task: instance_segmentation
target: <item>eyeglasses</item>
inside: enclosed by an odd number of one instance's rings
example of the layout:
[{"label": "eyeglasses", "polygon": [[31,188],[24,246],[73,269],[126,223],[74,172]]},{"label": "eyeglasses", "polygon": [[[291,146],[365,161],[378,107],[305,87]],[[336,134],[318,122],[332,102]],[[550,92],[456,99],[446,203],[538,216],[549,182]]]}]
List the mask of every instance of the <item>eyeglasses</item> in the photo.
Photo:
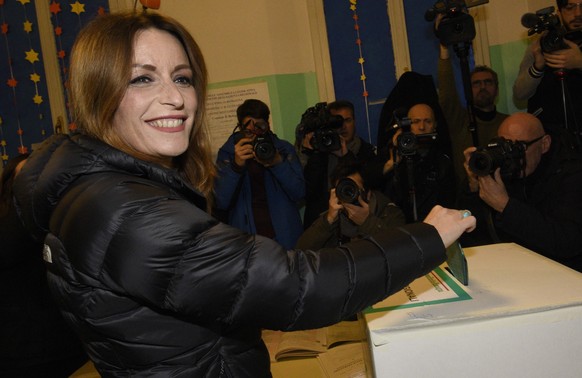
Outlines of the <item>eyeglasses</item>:
[{"label": "eyeglasses", "polygon": [[539,141],[543,138],[544,138],[546,134],[544,134],[539,137],[527,142],[523,141],[520,141],[521,144],[522,142],[526,149],[530,146]]},{"label": "eyeglasses", "polygon": [[484,80],[476,80],[471,82],[472,86],[475,87],[481,87],[482,85],[489,86],[493,86],[495,83],[493,79],[486,79]]},{"label": "eyeglasses", "polygon": [[565,5],[560,9],[565,10],[570,12],[573,11],[577,8],[578,8],[582,9],[582,2],[578,2],[580,3],[569,3]]}]

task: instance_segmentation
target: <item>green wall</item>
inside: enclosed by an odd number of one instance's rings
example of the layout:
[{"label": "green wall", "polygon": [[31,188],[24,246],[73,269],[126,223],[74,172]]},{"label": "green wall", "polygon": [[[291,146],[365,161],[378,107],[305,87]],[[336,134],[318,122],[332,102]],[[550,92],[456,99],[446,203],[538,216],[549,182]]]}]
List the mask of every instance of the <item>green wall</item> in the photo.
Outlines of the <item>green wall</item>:
[{"label": "green wall", "polygon": [[516,104],[513,100],[512,89],[519,70],[519,66],[523,57],[525,51],[530,41],[528,40],[520,40],[504,44],[492,46],[490,48],[491,67],[498,73],[499,79],[499,96],[497,105],[498,111],[509,114],[519,111],[525,111],[526,104]]},{"label": "green wall", "polygon": [[278,125],[277,134],[279,138],[287,140],[293,144],[295,140],[295,129],[299,122],[303,113],[307,108],[316,104],[319,100],[319,95],[316,75],[313,71],[308,73],[286,74],[257,77],[240,80],[216,83],[209,84],[209,88],[214,89],[262,82],[266,82],[268,87],[271,105],[271,117],[274,124]]}]

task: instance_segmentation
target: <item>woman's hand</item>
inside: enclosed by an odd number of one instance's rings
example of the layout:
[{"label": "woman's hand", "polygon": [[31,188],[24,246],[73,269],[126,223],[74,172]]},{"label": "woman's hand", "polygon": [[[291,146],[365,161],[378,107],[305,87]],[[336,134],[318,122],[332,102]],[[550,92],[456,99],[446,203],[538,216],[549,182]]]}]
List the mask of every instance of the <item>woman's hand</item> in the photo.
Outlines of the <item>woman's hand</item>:
[{"label": "woman's hand", "polygon": [[449,246],[461,236],[465,232],[470,232],[474,230],[476,226],[476,221],[475,217],[471,215],[465,216],[465,210],[461,211],[460,210],[450,209],[437,205],[431,211],[424,220],[424,222],[435,227],[441,238],[445,247]]}]

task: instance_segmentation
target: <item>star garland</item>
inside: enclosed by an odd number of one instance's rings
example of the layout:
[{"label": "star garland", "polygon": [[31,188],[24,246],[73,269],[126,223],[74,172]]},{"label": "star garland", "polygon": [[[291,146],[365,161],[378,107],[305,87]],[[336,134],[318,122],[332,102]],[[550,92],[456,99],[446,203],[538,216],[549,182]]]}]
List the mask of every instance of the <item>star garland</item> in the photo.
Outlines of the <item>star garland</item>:
[{"label": "star garland", "polygon": [[[3,102],[4,111],[7,115],[7,125],[4,121],[4,117],[0,116],[0,157],[4,165],[9,158],[8,144],[7,139],[12,139],[8,126],[15,124],[14,129],[18,140],[17,153],[22,154],[28,153],[29,149],[25,142],[25,129],[22,125],[26,125],[28,130],[40,131],[40,138],[43,139],[46,135],[44,118],[44,110],[46,106],[40,89],[46,90],[46,84],[42,79],[43,67],[39,58],[40,45],[38,39],[38,32],[35,28],[36,14],[33,4],[30,4],[30,0],[16,0],[21,5],[19,13],[13,12],[8,18],[4,11],[5,0],[0,0],[0,32],[3,37],[7,57],[6,66],[6,76],[2,77],[8,88],[9,103]],[[32,83],[33,89],[32,104],[27,104],[23,99],[27,98],[29,89],[24,81],[26,76]],[[38,121],[30,125],[31,105],[35,107],[33,113]],[[26,139],[30,144],[37,136],[32,135]],[[19,20],[22,20],[22,31],[18,30]],[[33,18],[29,18],[29,14],[33,14]],[[10,19],[10,24],[5,20]],[[15,53],[11,52],[14,47]],[[28,67],[25,62],[30,63]]]},{"label": "star garland", "polygon": [[369,95],[366,84],[366,77],[364,64],[365,60],[363,56],[362,41],[360,36],[360,32],[359,17],[357,13],[357,0],[349,0],[350,5],[350,9],[353,13],[352,17],[354,21],[354,27],[356,39],[355,43],[358,47],[359,56],[358,61],[359,66],[360,64],[360,81],[362,82],[362,86],[363,90],[362,94],[364,101],[366,113],[367,124],[369,136],[371,141],[370,115],[369,112],[369,104],[368,99]]},{"label": "star garland", "polygon": [[[69,62],[69,53],[77,34],[87,21],[96,15],[91,10],[87,11],[85,8],[86,4],[78,1],[69,2],[70,12],[63,12],[61,5],[62,1],[52,0],[49,6],[49,10],[51,14],[51,19],[54,31],[57,48],[57,55],[60,68],[63,85],[64,85],[63,92],[67,98]],[[96,14],[102,15],[108,12],[105,7],[107,0],[94,1],[103,5],[95,4],[88,5],[91,7],[96,7]],[[67,100],[67,115],[69,119],[68,131],[76,131],[76,126],[72,119],[70,107]],[[77,15],[71,18],[71,14]],[[69,8],[65,5],[66,9]]]},{"label": "star garland", "polygon": [[[36,16],[36,2],[29,0],[0,0],[0,160],[4,164],[12,156],[18,153],[28,153],[33,144],[40,142],[53,132],[52,119],[43,61],[43,55]],[[48,2],[56,38],[60,69],[64,84],[68,68],[67,56],[78,32],[85,23],[97,15],[108,12],[108,0],[77,1],[63,1],[39,0]],[[62,17],[56,18],[57,13]],[[63,89],[65,96],[67,91]]]}]

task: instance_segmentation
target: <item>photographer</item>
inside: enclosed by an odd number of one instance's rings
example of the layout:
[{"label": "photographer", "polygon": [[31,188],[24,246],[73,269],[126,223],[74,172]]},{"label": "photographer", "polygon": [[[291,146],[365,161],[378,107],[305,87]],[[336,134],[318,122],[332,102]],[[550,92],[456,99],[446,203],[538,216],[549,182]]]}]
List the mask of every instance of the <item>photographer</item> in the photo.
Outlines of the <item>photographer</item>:
[{"label": "photographer", "polygon": [[[317,106],[309,109],[303,114],[301,122],[298,127],[297,136],[300,147],[300,157],[304,165],[304,174],[306,187],[305,200],[304,229],[308,228],[314,220],[318,218],[327,208],[329,193],[332,186],[330,175],[334,168],[340,163],[345,164],[351,162],[365,163],[375,156],[374,147],[356,135],[356,131],[354,107],[350,101],[339,100],[323,106]],[[326,130],[322,138],[313,138],[322,130]],[[322,139],[324,143],[316,143],[319,139]]]},{"label": "photographer", "polygon": [[[468,111],[461,101],[456,89],[453,67],[450,57],[450,47],[439,42],[438,76],[439,102],[449,126],[455,174],[461,183],[464,179],[465,173],[463,166],[463,151],[468,147],[474,145],[470,128],[470,119]],[[476,66],[470,73],[470,81],[472,104],[471,111],[475,118],[475,126],[479,144],[485,144],[492,138],[496,136],[497,130],[501,123],[508,115],[497,111],[496,102],[499,92],[497,72],[486,66]],[[439,26],[443,20],[444,14],[438,14],[435,20],[435,30],[439,30]]]},{"label": "photographer", "polygon": [[564,133],[566,129],[576,135],[573,147],[580,148],[580,133],[582,129],[582,108],[576,103],[582,94],[582,53],[578,44],[566,38],[560,38],[568,48],[552,51],[544,51],[540,42],[550,33],[555,33],[560,27],[559,20],[567,33],[582,28],[582,5],[581,1],[565,0],[557,0],[557,15],[543,15],[543,10],[536,12],[543,17],[557,17],[555,30],[546,30],[530,44],[523,57],[513,88],[513,96],[516,101],[527,101],[528,112],[532,113],[541,111],[538,117],[543,123],[547,131],[553,135],[555,142],[560,141],[572,146],[572,134]]},{"label": "photographer", "polygon": [[217,214],[222,216],[227,223],[251,234],[257,234],[274,239],[286,248],[292,248],[303,229],[298,205],[305,195],[305,183],[302,172],[302,168],[293,145],[276,137],[270,130],[268,123],[270,111],[266,104],[256,99],[249,99],[237,108],[238,131],[234,132],[220,149],[217,156],[218,177],[215,183],[216,208]]},{"label": "photographer", "polygon": [[297,242],[296,249],[318,249],[326,247],[333,247],[366,235],[373,235],[405,224],[405,218],[403,212],[383,194],[377,191],[367,189],[361,165],[357,163],[339,164],[332,174],[331,179],[335,186],[330,191],[328,203],[328,209],[307,228]]},{"label": "photographer", "polygon": [[495,150],[487,148],[478,152],[490,155],[492,161],[499,161],[501,164],[491,164],[489,170],[483,170],[487,164],[480,164],[472,159],[477,148],[471,147],[465,150],[465,167],[469,180],[467,190],[460,198],[459,206],[466,206],[478,219],[479,227],[475,236],[462,238],[461,242],[465,246],[488,244],[499,242],[514,242],[561,263],[582,272],[582,180],[582,162],[580,158],[567,149],[560,149],[545,132],[540,121],[533,115],[526,113],[514,113],[501,124],[497,136],[505,138],[504,148]]},{"label": "photographer", "polygon": [[[380,149],[376,162],[371,164],[373,172],[372,177],[382,176],[381,190],[398,205],[405,213],[407,223],[413,222],[426,216],[434,205],[451,206],[455,203],[456,183],[452,160],[440,142],[434,112],[428,104],[420,103],[412,106],[407,113],[408,117],[406,121],[402,120],[390,144],[385,148]],[[401,124],[408,121],[409,126]]]}]

